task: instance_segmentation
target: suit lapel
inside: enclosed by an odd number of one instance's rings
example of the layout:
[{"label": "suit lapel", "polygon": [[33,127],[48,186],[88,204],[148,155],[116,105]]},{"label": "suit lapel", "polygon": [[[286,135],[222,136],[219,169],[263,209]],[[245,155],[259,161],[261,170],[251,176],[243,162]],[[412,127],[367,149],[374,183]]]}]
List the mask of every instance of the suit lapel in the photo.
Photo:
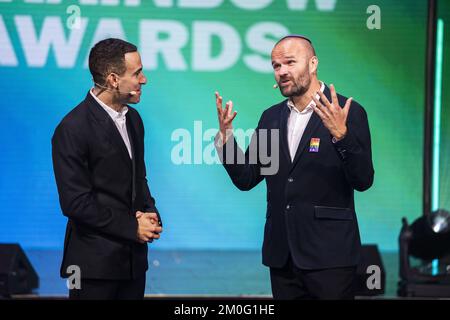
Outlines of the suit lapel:
[{"label": "suit lapel", "polygon": [[294,168],[300,157],[303,152],[310,141],[313,134],[316,130],[320,123],[321,125],[321,120],[319,116],[313,111],[313,113],[310,118],[298,146],[292,165],[291,169]]},{"label": "suit lapel", "polygon": [[94,115],[102,127],[106,131],[106,135],[111,143],[113,145],[118,148],[126,163],[131,167],[132,163],[129,155],[128,150],[123,139],[118,130],[114,122],[109,115],[98,103],[91,95],[89,92],[86,98],[88,102],[91,111]]},{"label": "suit lapel", "polygon": [[130,143],[131,147],[132,155],[131,163],[132,161],[132,205],[134,209],[134,204],[136,197],[136,151],[135,147],[137,143],[137,136],[135,132],[134,124],[131,118],[130,111],[129,111],[126,116],[126,125]]},{"label": "suit lapel", "polygon": [[134,128],[134,124],[131,118],[129,111],[126,116],[126,125],[130,143],[131,147],[132,157],[133,162],[134,162],[135,156],[135,146],[136,136]]},{"label": "suit lapel", "polygon": [[[313,111],[313,113],[306,127],[298,147],[292,165],[291,170],[294,168],[300,157],[303,153],[306,147],[310,142],[313,135],[317,129],[322,123],[322,121],[315,111]],[[331,100],[330,92],[327,86],[325,86],[324,90],[324,94],[330,102]]]},{"label": "suit lapel", "polygon": [[281,148],[284,153],[286,157],[290,162],[290,155],[288,146],[287,133],[287,123],[289,116],[290,112],[288,107],[287,104],[287,99],[281,106],[279,122],[280,134],[280,142]]}]

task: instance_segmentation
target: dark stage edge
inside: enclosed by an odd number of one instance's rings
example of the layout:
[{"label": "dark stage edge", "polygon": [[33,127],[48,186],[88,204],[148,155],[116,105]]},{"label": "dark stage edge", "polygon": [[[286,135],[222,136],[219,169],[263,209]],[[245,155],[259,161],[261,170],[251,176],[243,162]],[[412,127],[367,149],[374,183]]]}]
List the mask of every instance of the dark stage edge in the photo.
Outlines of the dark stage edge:
[{"label": "dark stage edge", "polygon": [[[194,299],[198,300],[211,299],[251,299],[266,300],[271,299],[269,269],[261,264],[261,254],[259,250],[165,250],[159,249],[149,251],[149,269],[147,273],[146,299]],[[62,254],[62,250],[36,249],[26,249],[25,251],[40,278],[40,287],[31,294],[27,295],[16,295],[12,298],[21,299],[67,299],[66,281],[59,277],[59,268]],[[398,265],[398,254],[394,252],[381,252],[383,262],[386,272],[386,288],[385,295],[356,297],[358,299],[397,299]]]}]

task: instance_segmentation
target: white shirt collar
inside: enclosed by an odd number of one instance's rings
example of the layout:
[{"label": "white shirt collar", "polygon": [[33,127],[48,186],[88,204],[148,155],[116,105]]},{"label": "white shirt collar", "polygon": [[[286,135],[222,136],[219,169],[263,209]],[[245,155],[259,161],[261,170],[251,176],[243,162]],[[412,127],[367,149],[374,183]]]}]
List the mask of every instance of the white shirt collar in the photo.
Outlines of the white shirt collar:
[{"label": "white shirt collar", "polygon": [[[294,111],[293,110],[301,114],[309,113],[309,112],[313,111],[313,106],[314,108],[315,104],[314,100],[311,100],[309,104],[300,112],[295,106],[294,102],[289,97],[287,104],[288,108],[289,106],[290,111]],[[321,85],[320,90],[322,92],[324,92],[325,86],[324,82],[320,81]],[[317,94],[316,94],[316,99],[319,99],[321,95]]]},{"label": "white shirt collar", "polygon": [[123,119],[128,111],[128,108],[125,106],[122,108],[120,112],[115,111],[115,110],[107,105],[96,96],[93,92],[94,87],[93,89],[92,87],[90,91],[89,91],[91,95],[109,115],[113,120],[119,119]]}]

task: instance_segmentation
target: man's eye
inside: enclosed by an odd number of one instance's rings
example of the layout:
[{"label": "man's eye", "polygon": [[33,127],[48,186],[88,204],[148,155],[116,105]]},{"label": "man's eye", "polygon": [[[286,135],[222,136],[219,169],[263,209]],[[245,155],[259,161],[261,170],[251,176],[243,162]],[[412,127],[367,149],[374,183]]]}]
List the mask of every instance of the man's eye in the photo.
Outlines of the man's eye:
[{"label": "man's eye", "polygon": [[289,60],[288,63],[290,65],[294,64],[295,62],[295,60]]}]

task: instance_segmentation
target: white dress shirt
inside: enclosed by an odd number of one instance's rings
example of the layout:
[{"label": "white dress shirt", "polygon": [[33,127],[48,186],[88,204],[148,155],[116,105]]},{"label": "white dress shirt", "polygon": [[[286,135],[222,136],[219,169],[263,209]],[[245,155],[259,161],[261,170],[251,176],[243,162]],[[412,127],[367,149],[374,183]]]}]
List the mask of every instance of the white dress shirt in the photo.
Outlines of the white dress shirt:
[{"label": "white dress shirt", "polygon": [[[295,106],[292,100],[290,98],[287,103],[288,108],[290,109],[290,113],[287,124],[288,145],[291,159],[293,162],[300,141],[307,125],[313,112],[314,112],[313,108],[315,104],[314,100],[311,100],[309,104],[300,112]],[[324,83],[322,81],[320,91],[323,92],[325,87]],[[319,93],[315,98],[320,99]]]},{"label": "white dress shirt", "polygon": [[126,124],[126,114],[128,111],[128,109],[125,105],[120,112],[115,111],[115,110],[107,105],[103,102],[93,93],[93,89],[91,88],[90,93],[94,99],[98,102],[109,115],[111,117],[117,128],[127,148],[130,158],[132,158],[132,154],[130,141],[128,135]]}]

